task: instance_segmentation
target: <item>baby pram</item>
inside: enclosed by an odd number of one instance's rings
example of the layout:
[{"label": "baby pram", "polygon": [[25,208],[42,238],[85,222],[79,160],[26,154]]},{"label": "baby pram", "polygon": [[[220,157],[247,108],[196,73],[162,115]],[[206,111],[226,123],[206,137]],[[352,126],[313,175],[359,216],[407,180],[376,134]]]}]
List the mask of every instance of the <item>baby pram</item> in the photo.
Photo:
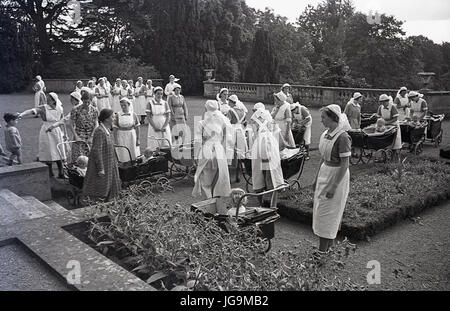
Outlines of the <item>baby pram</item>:
[{"label": "baby pram", "polygon": [[378,118],[379,117],[375,114],[362,113],[361,116],[361,129],[365,128],[376,123]]},{"label": "baby pram", "polygon": [[[304,146],[300,146],[298,152],[292,156],[287,159],[282,159],[281,164],[283,175],[286,182],[291,184],[300,187],[299,180],[303,171],[307,152]],[[244,178],[246,182],[246,187],[247,193],[252,183],[252,162],[250,154],[247,154],[247,158],[240,160],[241,166],[241,171]]]},{"label": "baby pram", "polygon": [[71,189],[66,192],[66,197],[70,205],[79,207],[82,203],[82,193],[84,178],[77,169],[76,164],[76,160],[72,152],[73,150],[73,145],[83,145],[88,152],[87,157],[89,154],[90,148],[88,144],[84,141],[67,141],[57,145],[57,150],[62,158],[64,153],[63,151],[64,149],[66,156],[66,160],[63,161],[64,174],[68,177],[68,181]]},{"label": "baby pram", "polygon": [[189,176],[193,181],[197,166],[195,159],[194,152],[194,143],[195,142],[191,141],[187,144],[171,144],[170,141],[164,138],[161,138],[151,137],[158,142],[159,146],[166,142],[169,148],[160,148],[160,151],[164,153],[167,160],[171,162],[169,169],[169,178],[178,181],[183,179]]},{"label": "baby pram", "polygon": [[422,122],[420,126],[411,125],[411,123],[407,121],[400,123],[402,142],[408,144],[409,150],[417,155],[423,152],[423,143],[425,140],[425,133],[427,126],[427,122]]},{"label": "baby pram", "polygon": [[425,116],[424,121],[425,119],[428,123],[427,131],[425,140],[434,143],[435,148],[438,148],[442,141],[443,134],[442,123],[445,117],[445,114],[439,115],[434,114],[430,111],[429,115]]},{"label": "baby pram", "polygon": [[392,127],[383,133],[377,134],[368,134],[361,130],[352,130],[348,131],[349,134],[352,140],[352,146],[354,150],[356,157],[350,157],[350,162],[353,166],[361,162],[364,163],[368,163],[373,157],[373,153],[376,152],[380,154],[379,159],[375,162],[381,162],[385,163],[393,159],[393,152],[392,147],[394,144],[397,134],[397,127]]},{"label": "baby pram", "polygon": [[[130,149],[124,146],[115,145],[116,150],[121,148],[126,150],[129,155],[129,162],[118,163],[119,175],[124,187],[137,183],[149,185],[152,189],[156,188],[161,191],[169,187],[170,188],[169,180],[164,176],[168,171],[168,161],[164,153],[160,152],[158,153],[154,153],[152,157],[145,162],[143,157],[132,160]],[[161,176],[156,181],[152,178],[156,176]]]},{"label": "baby pram", "polygon": [[[227,209],[222,206],[223,204],[216,198],[192,204],[191,207],[191,211],[201,213],[206,217],[215,220],[221,228],[227,231],[227,227],[230,221],[236,220],[240,228],[241,227],[256,225],[260,230],[259,237],[263,239],[266,243],[265,252],[269,251],[271,247],[271,240],[275,235],[275,222],[280,219],[276,206],[272,206],[268,208],[264,208],[246,207],[246,211],[240,214],[238,208],[236,211],[236,215],[230,217],[227,213]],[[237,205],[238,207],[245,197],[254,197],[254,198],[269,194],[273,194],[278,191],[281,191],[289,187],[289,185],[283,185],[275,189],[258,194],[254,193],[245,193],[240,199]]]}]

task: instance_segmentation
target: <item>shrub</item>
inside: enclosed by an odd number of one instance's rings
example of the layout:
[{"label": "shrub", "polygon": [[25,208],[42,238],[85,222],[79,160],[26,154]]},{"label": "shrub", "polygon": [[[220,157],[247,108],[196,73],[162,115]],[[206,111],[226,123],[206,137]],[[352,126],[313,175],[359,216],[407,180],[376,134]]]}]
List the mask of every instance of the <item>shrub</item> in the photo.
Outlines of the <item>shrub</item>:
[{"label": "shrub", "polygon": [[264,244],[258,237],[258,229],[252,226],[240,227],[230,221],[227,232],[221,229],[215,221],[206,219],[201,215],[188,211],[187,207],[177,205],[173,206],[150,194],[142,196],[142,190],[137,187],[130,190],[117,201],[97,206],[90,230],[90,237],[105,254],[113,253],[128,270],[132,271],[149,283],[155,284],[161,289],[186,290],[346,290],[362,288],[343,276],[343,260],[354,247],[346,241],[339,243],[329,255],[319,260],[314,259],[310,250],[305,260],[300,257],[299,250],[273,252],[263,255]]}]

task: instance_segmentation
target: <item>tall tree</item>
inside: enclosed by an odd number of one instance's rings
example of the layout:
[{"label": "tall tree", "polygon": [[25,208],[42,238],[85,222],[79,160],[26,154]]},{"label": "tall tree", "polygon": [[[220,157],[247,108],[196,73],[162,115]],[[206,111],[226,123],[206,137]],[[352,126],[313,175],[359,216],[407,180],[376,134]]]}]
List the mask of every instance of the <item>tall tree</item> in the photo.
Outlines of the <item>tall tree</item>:
[{"label": "tall tree", "polygon": [[262,29],[258,29],[256,33],[252,50],[250,54],[245,73],[244,78],[246,82],[269,83],[279,83],[279,64],[274,52],[272,41],[267,30]]},{"label": "tall tree", "polygon": [[290,82],[288,83],[307,84],[310,80],[312,73],[312,67],[308,55],[314,50],[307,35],[300,29],[288,22],[287,18],[279,15],[275,15],[272,9],[267,9],[264,11],[258,11],[257,15],[258,19],[258,26],[267,31],[273,43],[274,48],[274,52],[279,64],[279,69],[280,81]]},{"label": "tall tree", "polygon": [[392,16],[381,15],[381,22],[373,24],[367,23],[367,16],[361,13],[356,13],[348,22],[344,47],[347,62],[351,69],[354,77],[359,78],[365,78],[367,82],[370,86],[381,88],[395,88],[405,85],[412,87],[415,83],[415,78],[418,71],[421,70],[421,66],[416,57],[413,46],[402,38],[405,34],[402,28],[403,23]]},{"label": "tall tree", "polygon": [[33,42],[32,37],[33,31],[29,25],[9,15],[5,12],[0,12],[0,62],[3,66],[0,66],[0,93],[7,93],[21,90],[27,85],[32,74],[33,66]]},{"label": "tall tree", "polygon": [[40,0],[0,0],[0,7],[16,11],[16,13],[26,16],[34,26],[38,40],[38,46],[41,60],[44,67],[48,66],[51,62],[52,50],[52,25],[63,12],[68,9],[67,4],[69,0],[54,0],[50,1]]}]

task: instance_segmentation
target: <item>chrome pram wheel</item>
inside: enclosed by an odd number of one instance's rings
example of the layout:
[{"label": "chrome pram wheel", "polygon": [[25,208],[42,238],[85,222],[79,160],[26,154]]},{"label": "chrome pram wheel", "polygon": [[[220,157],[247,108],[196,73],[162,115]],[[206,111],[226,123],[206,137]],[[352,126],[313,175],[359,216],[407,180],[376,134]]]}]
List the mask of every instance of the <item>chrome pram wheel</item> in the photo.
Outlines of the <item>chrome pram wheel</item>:
[{"label": "chrome pram wheel", "polygon": [[189,173],[189,168],[173,162],[170,168],[170,178],[176,181],[183,180],[190,172]]},{"label": "chrome pram wheel", "polygon": [[442,142],[443,130],[441,129],[440,133],[439,133],[435,139],[434,145],[436,149],[437,148],[438,148]]},{"label": "chrome pram wheel", "polygon": [[424,143],[420,142],[416,144],[414,150],[415,155],[420,155],[423,151],[423,144]]},{"label": "chrome pram wheel", "polygon": [[170,181],[166,178],[165,177],[161,177],[156,181],[155,188],[156,191],[159,192],[174,191],[173,187],[170,185]]},{"label": "chrome pram wheel", "polygon": [[386,160],[387,162],[391,162],[393,160],[394,154],[393,150],[389,149],[388,149],[384,152],[386,152]]},{"label": "chrome pram wheel", "polygon": [[72,190],[68,191],[67,190],[66,197],[69,205],[74,206],[78,203],[77,202],[76,193]]}]

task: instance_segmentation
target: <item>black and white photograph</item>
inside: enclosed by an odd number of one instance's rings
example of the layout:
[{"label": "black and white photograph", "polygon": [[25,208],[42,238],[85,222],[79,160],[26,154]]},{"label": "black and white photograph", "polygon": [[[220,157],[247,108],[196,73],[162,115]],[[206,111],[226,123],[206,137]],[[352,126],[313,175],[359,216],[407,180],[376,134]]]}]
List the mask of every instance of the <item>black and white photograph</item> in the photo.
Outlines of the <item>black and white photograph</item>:
[{"label": "black and white photograph", "polygon": [[0,292],[145,292],[158,301],[163,296],[167,310],[253,310],[279,308],[282,301],[299,301],[313,292],[444,292],[450,289],[450,0],[0,0]]}]

